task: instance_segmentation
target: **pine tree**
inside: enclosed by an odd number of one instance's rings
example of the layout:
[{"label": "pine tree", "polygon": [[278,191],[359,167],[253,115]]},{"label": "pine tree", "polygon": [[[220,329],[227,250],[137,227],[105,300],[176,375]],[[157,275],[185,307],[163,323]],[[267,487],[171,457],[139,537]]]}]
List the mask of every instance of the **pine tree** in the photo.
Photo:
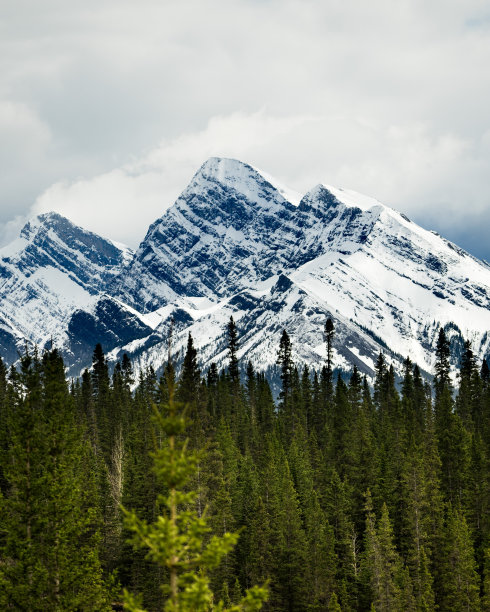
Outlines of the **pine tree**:
[{"label": "pine tree", "polygon": [[436,395],[436,403],[441,400],[442,395],[448,391],[451,392],[452,386],[450,375],[450,347],[449,342],[443,329],[440,327],[436,348],[436,359],[434,383]]},{"label": "pine tree", "polygon": [[475,358],[469,341],[465,341],[463,354],[459,376],[459,388],[455,406],[456,412],[460,417],[465,427],[468,431],[472,431],[480,425],[481,417],[480,413],[481,399],[481,381],[477,367]]},{"label": "pine tree", "polygon": [[283,330],[279,346],[279,350],[277,358],[277,364],[280,365],[281,371],[282,390],[279,396],[283,404],[287,404],[291,393],[292,385],[293,362],[292,359],[292,348],[289,336],[286,330]]},{"label": "pine tree", "polygon": [[365,572],[368,577],[374,604],[377,611],[382,612],[390,612],[414,610],[414,603],[409,579],[402,565],[393,543],[393,533],[386,503],[382,506],[381,515],[377,527],[375,525],[375,519],[372,509],[369,492],[368,493],[366,506],[367,516],[366,520],[365,551]]},{"label": "pine tree", "polygon": [[93,352],[91,378],[97,428],[101,454],[107,465],[111,459],[112,446],[114,438],[114,430],[115,420],[113,412],[114,405],[111,400],[110,389],[110,382],[107,363],[105,357],[101,344],[98,343]]},{"label": "pine tree", "polygon": [[312,430],[312,392],[310,374],[309,368],[305,365],[303,368],[301,379],[301,403],[304,423],[303,424],[305,431],[308,435]]},{"label": "pine tree", "polygon": [[195,407],[198,399],[200,382],[200,372],[197,360],[197,351],[194,346],[192,335],[189,332],[187,346],[176,394],[178,401]]},{"label": "pine tree", "polygon": [[327,611],[330,612],[342,612],[342,609],[339,603],[338,604],[338,599],[336,594],[334,591],[331,596],[329,601]]},{"label": "pine tree", "polygon": [[229,360],[228,371],[232,385],[235,390],[239,385],[240,379],[239,366],[237,354],[239,345],[238,344],[238,335],[236,326],[232,315],[227,326],[228,340],[228,348]]},{"label": "pine tree", "polygon": [[343,610],[347,611],[357,609],[359,604],[358,598],[359,592],[361,568],[360,550],[361,546],[361,539],[351,519],[351,512],[350,489],[345,481],[341,480],[336,470],[332,468],[327,482],[325,496],[325,512],[328,522],[332,526],[335,539],[334,543],[337,560],[337,592]]},{"label": "pine tree", "polygon": [[339,372],[337,379],[331,424],[333,434],[329,441],[330,447],[327,452],[331,461],[341,478],[352,473],[353,463],[353,423],[356,415],[353,411],[349,396],[349,390]]},{"label": "pine tree", "polygon": [[[168,397],[167,383],[160,381],[158,391],[155,387],[155,377],[152,369],[140,372],[139,381],[132,402],[131,416],[125,441],[126,456],[122,500],[124,507],[132,510],[140,517],[148,521],[155,520],[157,512],[156,500],[157,488],[155,476],[152,469],[153,463],[149,453],[162,445],[162,437],[152,420],[155,397],[159,398]],[[158,584],[162,581],[161,570],[149,561],[142,550],[135,551],[127,542],[130,533],[125,529],[122,534],[122,543],[117,570],[122,585],[133,591],[142,593],[144,606],[153,609],[161,608],[163,596]],[[165,368],[168,378],[173,381],[173,368]]]},{"label": "pine tree", "polygon": [[282,387],[279,396],[279,404],[280,426],[284,440],[287,440],[292,433],[294,425],[293,404],[293,380],[294,366],[292,358],[292,345],[287,331],[283,330],[280,341],[278,354],[276,363],[280,366]]},{"label": "pine tree", "polygon": [[444,561],[443,592],[441,607],[445,610],[469,610],[477,612],[480,610],[479,589],[479,580],[477,575],[473,549],[467,524],[462,512],[449,506],[447,514],[443,556]]},{"label": "pine tree", "polygon": [[326,369],[324,379],[325,377],[325,402],[328,407],[333,402],[333,343],[335,335],[335,328],[332,319],[329,317],[326,322],[324,332],[326,344]]},{"label": "pine tree", "polygon": [[444,493],[448,500],[455,504],[461,505],[466,503],[466,485],[470,460],[469,452],[470,438],[459,415],[455,414],[453,409],[452,388],[449,359],[450,355],[449,343],[444,332],[441,327],[439,334],[436,353],[435,376],[434,380],[435,394],[435,404],[434,408],[436,429],[442,466],[442,486]]},{"label": "pine tree", "polygon": [[298,494],[299,506],[306,537],[307,555],[307,581],[310,586],[310,597],[312,609],[323,609],[335,587],[335,578],[337,567],[334,545],[334,534],[333,529],[329,524],[325,514],[320,505],[314,485],[313,471],[308,455],[306,435],[300,427],[295,433],[289,452],[289,460],[294,483]]},{"label": "pine tree", "polygon": [[293,612],[305,610],[307,600],[306,567],[306,539],[301,518],[298,496],[294,486],[289,464],[281,444],[274,434],[266,437],[265,448],[264,466],[261,472],[262,480],[262,495],[270,521],[270,546],[273,565],[270,569],[271,583],[270,608]]},{"label": "pine tree", "polygon": [[402,473],[402,502],[404,506],[402,517],[402,548],[413,582],[414,596],[418,610],[430,611],[434,609],[433,579],[430,572],[428,555],[434,542],[432,531],[434,513],[438,513],[437,523],[441,518],[441,500],[437,481],[431,470],[431,463],[424,449],[412,442],[405,458]]}]

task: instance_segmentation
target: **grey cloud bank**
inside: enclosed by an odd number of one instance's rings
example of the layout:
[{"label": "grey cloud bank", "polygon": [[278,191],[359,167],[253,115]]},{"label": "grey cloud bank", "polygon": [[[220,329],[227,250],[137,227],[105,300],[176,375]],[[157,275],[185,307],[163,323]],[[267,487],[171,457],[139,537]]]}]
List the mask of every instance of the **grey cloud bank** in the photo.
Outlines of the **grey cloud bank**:
[{"label": "grey cloud bank", "polygon": [[5,242],[25,216],[54,209],[89,229],[135,246],[143,237],[148,225],[170,205],[203,161],[211,155],[235,157],[264,169],[297,191],[305,191],[321,181],[369,194],[413,217],[419,224],[430,226],[478,256],[490,260],[488,236],[490,212],[490,78],[490,23],[487,1],[384,2],[284,1],[129,2],[109,0],[79,4],[46,0],[41,8],[38,2],[22,1],[4,3],[0,28],[0,162],[0,221]]}]

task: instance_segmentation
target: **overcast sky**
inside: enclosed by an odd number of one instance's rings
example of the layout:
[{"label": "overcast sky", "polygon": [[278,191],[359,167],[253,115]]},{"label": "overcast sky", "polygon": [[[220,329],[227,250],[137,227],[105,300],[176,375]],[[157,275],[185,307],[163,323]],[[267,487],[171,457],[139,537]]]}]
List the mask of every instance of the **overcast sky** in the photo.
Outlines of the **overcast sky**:
[{"label": "overcast sky", "polygon": [[429,229],[434,229],[480,257],[490,260],[490,9],[489,0],[268,0],[42,0],[0,0],[0,242],[11,238],[27,216],[54,209],[86,228],[136,247],[150,225],[177,197],[199,166],[211,155],[236,157],[263,169],[302,193],[321,182],[366,193],[399,210]]}]

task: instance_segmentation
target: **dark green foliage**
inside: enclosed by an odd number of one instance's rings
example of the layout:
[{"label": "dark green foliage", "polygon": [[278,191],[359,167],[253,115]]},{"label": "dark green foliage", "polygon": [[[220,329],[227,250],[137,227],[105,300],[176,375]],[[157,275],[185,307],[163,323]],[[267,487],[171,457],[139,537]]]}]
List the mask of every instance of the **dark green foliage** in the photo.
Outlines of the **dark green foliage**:
[{"label": "dark green foliage", "polygon": [[197,356],[197,351],[194,346],[193,339],[190,332],[188,336],[187,348],[184,359],[181,375],[177,389],[176,396],[180,402],[194,406],[196,405],[199,396],[200,376],[200,371],[198,367]]},{"label": "dark green foliage", "polygon": [[[210,530],[203,515],[192,508],[199,492],[186,490],[191,476],[196,472],[203,457],[202,453],[190,451],[188,447],[189,439],[181,439],[187,425],[181,411],[183,407],[175,402],[172,381],[168,381],[169,401],[155,410],[156,425],[165,437],[165,442],[153,455],[155,473],[165,492],[157,497],[162,510],[153,524],[141,518],[133,511],[125,510],[125,522],[133,535],[131,540],[136,548],[148,550],[147,558],[168,572],[168,579],[161,585],[166,602],[163,609],[174,612],[196,612],[209,610],[213,603],[213,593],[210,588],[207,572],[218,567],[223,558],[229,555],[237,540],[238,534],[226,531],[220,536],[213,535],[208,542],[204,541]],[[251,587],[243,598],[237,593],[237,605],[226,608],[232,611],[252,612],[261,609],[263,601],[267,600],[267,592],[265,588]],[[141,599],[125,591],[124,596],[125,609],[135,612],[142,612]],[[224,603],[220,602],[215,609],[224,611]]]},{"label": "dark green foliage", "polygon": [[292,390],[292,380],[294,365],[292,359],[292,348],[289,336],[286,330],[283,330],[280,341],[277,359],[277,363],[280,367],[282,386],[280,397],[284,411],[287,404],[289,403]]},{"label": "dark green foliage", "polygon": [[231,316],[227,327],[228,335],[228,347],[229,359],[228,372],[233,386],[238,386],[240,379],[238,357],[237,358],[238,346],[238,334],[236,326],[232,316]]},{"label": "dark green foliage", "polygon": [[12,371],[5,404],[5,445],[2,455],[4,486],[0,500],[0,531],[2,535],[0,547],[0,605],[3,610],[109,610],[109,590],[104,582],[98,552],[100,520],[98,516],[96,483],[94,477],[95,460],[90,445],[84,440],[83,431],[76,419],[75,409],[65,381],[63,363],[58,352],[54,350],[39,357],[26,354],[22,357],[20,373]]},{"label": "dark green foliage", "polygon": [[480,610],[479,579],[476,568],[474,553],[466,520],[461,511],[454,509],[450,505],[447,512],[443,548],[442,552],[443,582],[441,608],[447,610],[469,610],[476,611]]},{"label": "dark green foliage", "polygon": [[[190,335],[180,372],[168,363],[158,381],[152,366],[135,373],[127,355],[111,369],[99,344],[94,351],[93,367],[67,388],[61,359],[56,350],[40,356],[26,354],[8,374],[0,361],[0,600],[2,609],[105,610],[108,604],[113,569],[121,588],[111,601],[120,606],[122,587],[141,601],[140,609],[161,610],[167,598],[160,585],[169,583],[172,563],[154,563],[167,557],[168,546],[149,555],[146,547],[135,549],[128,543],[133,525],[141,535],[156,535],[170,515],[172,482],[181,502],[174,506],[204,550],[230,532],[240,532],[236,547],[223,549],[219,566],[189,552],[179,569],[194,558],[182,586],[199,585],[198,594],[209,610],[237,606],[248,588],[269,581],[270,598],[263,608],[269,611],[377,611],[488,610],[490,603],[490,373],[487,362],[477,363],[470,344],[463,344],[459,377],[450,369],[448,340],[444,331],[438,333],[433,389],[408,357],[397,375],[385,355],[378,355],[374,381],[361,377],[357,369],[334,380],[332,368],[334,330],[332,322],[325,324],[326,363],[318,363],[315,370],[294,362],[291,342],[285,329],[278,342],[278,361],[282,389],[276,406],[266,376],[248,362],[242,384],[238,359],[238,332],[232,318],[224,330],[228,340],[228,360],[221,372],[213,363],[202,380],[195,342]],[[168,469],[185,451],[187,481],[175,482]],[[123,526],[121,504],[139,520]],[[159,481],[152,465],[156,456],[165,477]],[[160,426],[153,419],[155,405],[160,407]],[[175,454],[171,459],[168,451],[173,436]]]}]

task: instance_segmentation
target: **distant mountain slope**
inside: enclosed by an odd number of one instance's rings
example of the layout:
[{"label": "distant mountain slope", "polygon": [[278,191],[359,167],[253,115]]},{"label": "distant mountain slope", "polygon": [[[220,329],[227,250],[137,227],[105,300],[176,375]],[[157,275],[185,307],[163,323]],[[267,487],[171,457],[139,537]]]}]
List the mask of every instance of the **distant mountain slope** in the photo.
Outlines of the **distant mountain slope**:
[{"label": "distant mountain slope", "polygon": [[67,219],[55,213],[41,214],[25,225],[18,239],[0,250],[0,316],[18,342],[22,337],[42,347],[52,339],[58,343],[63,341],[70,316],[77,309],[88,309],[107,288],[113,279],[118,276],[132,255],[130,249],[118,247],[112,242],[76,226]]}]

